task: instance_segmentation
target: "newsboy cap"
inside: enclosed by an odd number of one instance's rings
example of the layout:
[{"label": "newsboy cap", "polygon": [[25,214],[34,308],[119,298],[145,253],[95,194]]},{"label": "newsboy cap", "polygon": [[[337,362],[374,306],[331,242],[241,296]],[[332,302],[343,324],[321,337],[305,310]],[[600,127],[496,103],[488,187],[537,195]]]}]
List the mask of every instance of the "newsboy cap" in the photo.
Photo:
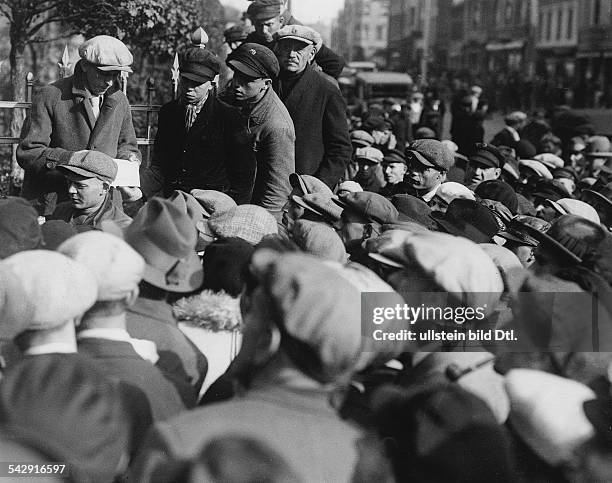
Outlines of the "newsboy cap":
[{"label": "newsboy cap", "polygon": [[84,42],[78,49],[80,57],[103,71],[122,71],[132,73],[130,66],[133,62],[133,57],[129,50],[123,42],[116,38],[105,35],[99,35]]},{"label": "newsboy cap", "polygon": [[374,138],[367,131],[361,130],[355,130],[350,133],[351,144],[361,147],[365,147],[372,146],[375,142]]},{"label": "newsboy cap", "polygon": [[96,151],[90,151],[84,150],[73,153],[70,157],[67,164],[57,166],[57,169],[67,175],[74,173],[85,178],[97,178],[104,182],[111,184],[115,179],[118,169],[116,162],[111,157],[104,153]]},{"label": "newsboy cap", "polygon": [[364,159],[372,163],[379,164],[383,161],[384,156],[382,152],[376,148],[370,147],[364,147],[362,148],[357,148],[355,155],[356,160],[360,159]]},{"label": "newsboy cap", "polygon": [[355,192],[340,195],[339,199],[334,201],[346,210],[357,213],[372,221],[382,224],[391,224],[398,220],[399,212],[391,202],[384,197],[376,193],[364,191],[366,192]]},{"label": "newsboy cap", "polygon": [[407,159],[413,159],[417,161],[421,164],[428,167],[432,167],[442,171],[447,171],[454,163],[454,156],[450,149],[440,141],[432,139],[417,139],[407,147],[405,155]]},{"label": "newsboy cap", "polygon": [[475,153],[469,157],[470,164],[475,164],[487,167],[488,168],[502,168],[505,162],[505,159],[502,153],[495,147],[491,145],[482,145],[477,148]]},{"label": "newsboy cap", "polygon": [[182,53],[179,70],[181,76],[196,82],[204,83],[214,79],[221,69],[221,62],[217,56],[209,50],[196,47],[190,47]]},{"label": "newsboy cap", "polygon": [[226,61],[227,65],[232,69],[252,78],[269,78],[273,79],[278,76],[280,69],[279,63],[275,54],[269,49],[262,45],[254,43],[243,43],[229,55]]},{"label": "newsboy cap", "polygon": [[244,41],[247,37],[249,33],[245,26],[239,25],[235,25],[228,28],[224,31],[224,37],[226,42],[229,43],[233,42]]},{"label": "newsboy cap", "polygon": [[[57,252],[44,250],[29,250],[13,255],[0,262],[0,327],[3,337],[11,338],[27,330],[43,330],[55,328],[76,317],[80,316],[92,306],[96,300],[98,288],[95,277],[87,267]],[[12,279],[14,283],[3,283],[2,279]],[[16,306],[15,301],[19,302]]]},{"label": "newsboy cap", "polygon": [[290,39],[294,39],[309,45],[314,45],[317,52],[319,51],[323,43],[321,35],[316,31],[309,27],[301,25],[286,25],[277,31],[273,36],[274,40],[278,42]]},{"label": "newsboy cap", "polygon": [[252,20],[266,20],[280,16],[283,3],[281,0],[254,0],[249,6],[246,12],[248,17]]}]

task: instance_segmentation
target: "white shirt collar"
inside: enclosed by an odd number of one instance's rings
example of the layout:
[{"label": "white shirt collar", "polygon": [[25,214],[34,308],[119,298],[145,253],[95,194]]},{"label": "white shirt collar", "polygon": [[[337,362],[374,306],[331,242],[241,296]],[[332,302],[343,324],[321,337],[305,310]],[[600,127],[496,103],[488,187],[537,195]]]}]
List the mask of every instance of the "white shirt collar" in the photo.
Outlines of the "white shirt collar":
[{"label": "white shirt collar", "polygon": [[520,141],[520,136],[517,131],[513,128],[509,126],[505,126],[505,129],[509,131],[512,135],[514,139],[515,143],[516,142]]},{"label": "white shirt collar", "polygon": [[154,364],[159,360],[159,355],[157,351],[157,347],[155,343],[151,341],[142,339],[133,339],[125,329],[117,328],[92,328],[83,330],[77,333],[77,339],[80,340],[86,338],[96,338],[116,341],[127,342],[131,344],[137,354],[144,359]]},{"label": "white shirt collar", "polygon": [[52,343],[43,344],[34,346],[27,349],[22,353],[25,355],[32,356],[39,355],[57,353],[63,353],[68,354],[77,352],[76,346],[72,343],[66,342],[50,342]]},{"label": "white shirt collar", "polygon": [[436,193],[440,185],[439,183],[438,185],[428,192],[420,196],[426,203],[428,203],[432,200]]}]

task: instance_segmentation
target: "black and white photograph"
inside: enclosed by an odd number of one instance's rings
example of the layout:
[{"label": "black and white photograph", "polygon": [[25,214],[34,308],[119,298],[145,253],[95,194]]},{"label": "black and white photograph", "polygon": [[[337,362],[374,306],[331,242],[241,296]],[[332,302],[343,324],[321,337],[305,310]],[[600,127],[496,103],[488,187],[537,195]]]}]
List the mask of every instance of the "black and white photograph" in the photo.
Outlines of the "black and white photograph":
[{"label": "black and white photograph", "polygon": [[94,483],[598,483],[612,481],[612,0],[0,0],[0,481]]}]

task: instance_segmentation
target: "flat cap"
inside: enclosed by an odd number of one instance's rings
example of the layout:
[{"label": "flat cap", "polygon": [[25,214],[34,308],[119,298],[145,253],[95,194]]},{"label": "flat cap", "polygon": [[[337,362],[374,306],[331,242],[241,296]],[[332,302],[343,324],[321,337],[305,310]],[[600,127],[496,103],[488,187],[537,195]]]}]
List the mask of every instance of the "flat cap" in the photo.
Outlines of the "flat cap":
[{"label": "flat cap", "polygon": [[98,301],[105,301],[122,300],[136,290],[143,276],[145,268],[145,262],[142,256],[129,245],[118,237],[96,230],[75,235],[60,245],[57,251],[84,265],[95,275],[98,285]]},{"label": "flat cap", "polygon": [[374,138],[367,131],[361,130],[353,130],[350,134],[351,143],[357,146],[361,147],[365,147],[372,146],[375,142]]},{"label": "flat cap", "polygon": [[516,123],[524,121],[527,119],[527,114],[523,112],[519,111],[514,111],[506,115],[504,119],[506,123]]},{"label": "flat cap", "polygon": [[314,176],[294,173],[289,175],[290,184],[294,190],[298,190],[297,194],[302,195],[312,193],[323,193],[331,196],[333,191],[322,181]]},{"label": "flat cap", "polygon": [[57,168],[66,175],[73,173],[86,178],[97,178],[104,182],[111,184],[115,179],[118,169],[116,162],[111,157],[104,153],[97,151],[89,151],[85,150],[76,152],[70,156],[67,164],[57,166]]},{"label": "flat cap", "polygon": [[122,71],[130,73],[133,72],[130,66],[133,62],[133,57],[129,50],[124,43],[116,38],[105,35],[99,35],[84,42],[79,48],[79,54],[82,59],[94,65],[99,69],[105,71]]},{"label": "flat cap", "polygon": [[274,79],[279,75],[280,67],[276,55],[269,49],[262,45],[254,43],[243,43],[229,55],[226,61],[227,65],[232,69],[237,71],[248,77],[255,78],[269,78]]},{"label": "flat cap", "polygon": [[381,195],[371,192],[354,192],[340,195],[339,200],[333,200],[345,209],[362,215],[371,221],[377,222],[381,224],[391,224],[398,220],[399,212],[391,202]]},{"label": "flat cap", "polygon": [[398,163],[407,164],[407,162],[404,153],[395,149],[393,149],[386,152],[383,159],[383,163],[391,164],[394,163]]},{"label": "flat cap", "polygon": [[215,213],[220,213],[236,206],[237,206],[236,202],[229,196],[224,193],[218,191],[212,190],[193,189],[190,194],[199,202],[203,209],[204,213],[204,218],[209,218]]},{"label": "flat cap", "polygon": [[482,145],[477,148],[476,152],[469,157],[470,163],[485,166],[488,168],[502,168],[505,162],[505,159],[503,155],[495,146],[489,145]]},{"label": "flat cap", "polygon": [[379,150],[375,148],[371,147],[364,147],[362,148],[358,148],[355,153],[355,159],[364,159],[373,163],[378,164],[382,162],[384,157],[383,153]]},{"label": "flat cap", "polygon": [[[58,327],[71,319],[80,316],[95,303],[98,289],[95,277],[87,267],[59,253],[45,250],[32,250],[18,253],[7,258],[0,263],[0,300],[6,301],[0,305],[0,332],[6,337],[13,337],[27,330],[43,330]],[[12,278],[17,284],[1,284],[1,278]],[[14,301],[18,300],[23,307],[15,311]],[[25,318],[24,313],[29,314]]]},{"label": "flat cap", "polygon": [[249,6],[246,13],[251,20],[266,20],[280,16],[283,3],[281,0],[254,0]]},{"label": "flat cap", "polygon": [[539,161],[550,169],[553,170],[558,168],[562,168],[565,164],[563,159],[556,155],[551,153],[540,153],[532,158]]},{"label": "flat cap", "polygon": [[235,25],[230,27],[224,31],[224,37],[226,42],[229,43],[234,42],[243,41],[248,37],[249,32],[245,26],[239,25]]},{"label": "flat cap", "polygon": [[411,143],[406,150],[406,158],[410,160],[415,161],[425,166],[432,167],[446,172],[454,163],[454,156],[450,149],[440,141],[432,139],[419,139]]},{"label": "flat cap", "polygon": [[527,169],[532,171],[540,177],[545,179],[552,180],[553,176],[549,169],[543,164],[539,161],[526,159],[521,159],[519,162],[519,171],[523,172]]},{"label": "flat cap", "polygon": [[320,193],[308,193],[301,197],[294,195],[292,196],[292,200],[307,210],[321,217],[331,223],[339,221],[341,217],[342,209],[337,204],[332,202],[332,196],[325,193],[318,192]]},{"label": "flat cap", "polygon": [[234,207],[219,213],[213,214],[205,223],[198,225],[198,230],[203,234],[217,238],[238,237],[254,245],[258,244],[264,236],[278,233],[278,226],[276,221],[272,215],[266,210],[259,206],[247,204]]},{"label": "flat cap", "polygon": [[277,42],[289,39],[297,40],[309,45],[314,45],[317,52],[319,51],[323,43],[321,35],[318,32],[311,28],[303,25],[286,25],[276,32],[273,37]]},{"label": "flat cap", "polygon": [[196,82],[204,83],[214,79],[221,69],[221,62],[217,56],[209,50],[196,47],[190,47],[182,53],[179,67],[180,75]]},{"label": "flat cap", "polygon": [[612,157],[612,149],[610,140],[604,136],[593,136],[589,138],[585,153],[584,154],[585,156],[598,157]]}]

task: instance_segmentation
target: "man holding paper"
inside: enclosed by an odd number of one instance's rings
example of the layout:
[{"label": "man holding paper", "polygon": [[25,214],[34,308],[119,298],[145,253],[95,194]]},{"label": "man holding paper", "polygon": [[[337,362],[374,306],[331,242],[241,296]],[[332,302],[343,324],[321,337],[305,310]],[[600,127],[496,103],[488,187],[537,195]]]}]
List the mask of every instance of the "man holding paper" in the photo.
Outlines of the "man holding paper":
[{"label": "man holding paper", "polygon": [[[139,163],[141,158],[138,148],[128,100],[115,82],[120,72],[132,72],[133,55],[119,39],[103,35],[93,38],[82,44],[79,49],[80,60],[75,67],[73,75],[43,87],[34,98],[30,112],[22,130],[21,141],[17,150],[17,161],[25,171],[25,176],[21,196],[30,201],[38,210],[40,215],[47,216],[53,212],[57,203],[68,199],[65,179],[57,168],[67,163],[69,158],[77,151],[85,149],[103,152],[113,158],[120,158]],[[140,189],[121,188],[124,200],[131,201],[141,196]]]},{"label": "man holding paper", "polygon": [[57,167],[58,171],[64,175],[68,183],[68,193],[70,201],[59,203],[48,219],[58,219],[68,222],[79,232],[97,228],[102,221],[112,220],[121,228],[127,227],[132,221],[130,217],[124,213],[121,207],[117,203],[113,203],[112,197],[109,191],[118,173],[117,163],[109,156],[101,152],[84,150],[73,153],[66,163]]}]

